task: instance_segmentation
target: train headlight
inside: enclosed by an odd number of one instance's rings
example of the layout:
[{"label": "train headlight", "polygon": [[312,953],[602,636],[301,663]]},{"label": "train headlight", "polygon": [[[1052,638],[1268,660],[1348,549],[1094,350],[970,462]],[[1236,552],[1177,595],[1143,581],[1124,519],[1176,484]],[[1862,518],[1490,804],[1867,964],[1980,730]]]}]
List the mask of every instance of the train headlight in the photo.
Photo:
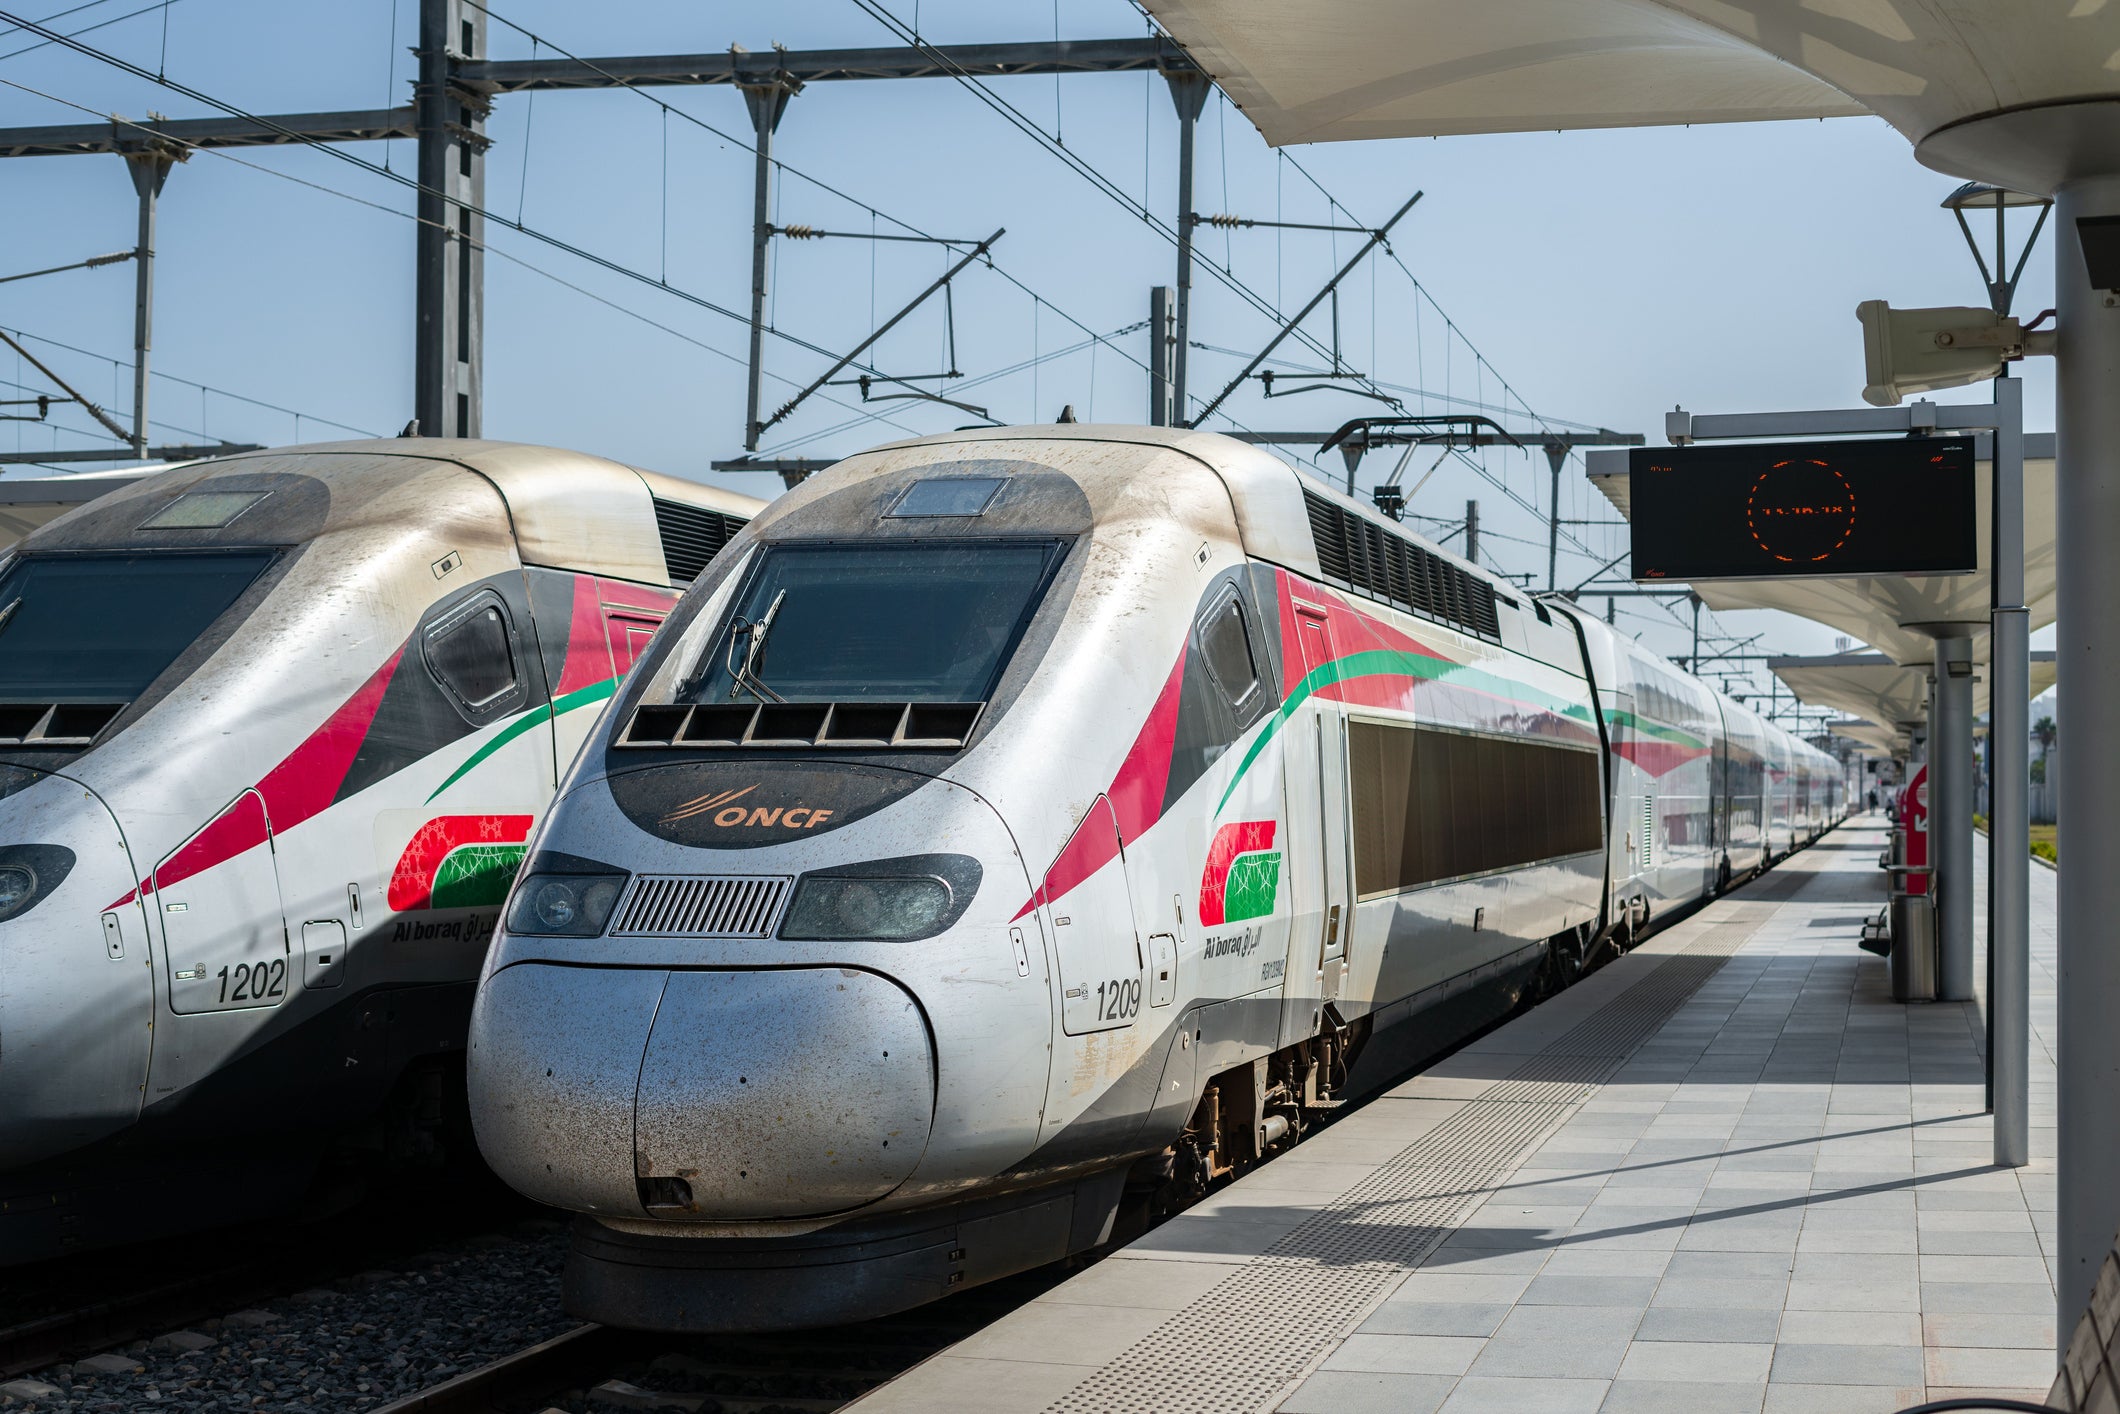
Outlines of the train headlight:
[{"label": "train headlight", "polygon": [[781,939],[795,941],[913,941],[938,935],[956,922],[969,905],[982,875],[977,860],[961,855],[926,855],[808,873],[799,880],[778,933]]},{"label": "train headlight", "polygon": [[538,873],[527,876],[517,887],[507,923],[509,932],[524,935],[594,937],[602,932],[618,902],[629,876],[621,873],[592,875]]},{"label": "train headlight", "polygon": [[24,844],[20,845],[0,845],[0,923],[20,917],[54,893],[69,874],[76,860],[72,850],[56,845]]},{"label": "train headlight", "polygon": [[36,874],[25,865],[0,865],[0,921],[4,921],[27,909],[36,896],[38,883]]}]

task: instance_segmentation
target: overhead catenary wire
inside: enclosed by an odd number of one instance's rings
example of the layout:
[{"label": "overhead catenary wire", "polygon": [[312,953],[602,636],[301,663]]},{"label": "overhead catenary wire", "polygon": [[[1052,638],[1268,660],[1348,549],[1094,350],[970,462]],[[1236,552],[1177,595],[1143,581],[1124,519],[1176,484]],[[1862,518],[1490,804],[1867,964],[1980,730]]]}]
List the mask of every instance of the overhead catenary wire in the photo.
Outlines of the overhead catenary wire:
[{"label": "overhead catenary wire", "polygon": [[[154,0],[154,2],[131,11],[72,31],[69,35],[81,35],[112,26],[160,10],[166,16],[168,5],[176,0]],[[36,22],[41,25],[108,3],[108,0],[88,0],[88,3],[75,6]],[[34,43],[0,54],[0,62],[46,47],[54,41],[40,40]],[[0,33],[12,33],[20,26],[14,26]]]},{"label": "overhead catenary wire", "polygon": [[[505,250],[480,240],[473,243],[484,253],[518,267],[668,335],[740,367],[745,366],[744,359]],[[191,150],[415,224],[431,224],[440,229],[451,229],[443,223],[431,223],[410,212],[321,183],[241,158],[224,149],[191,147]],[[1,76],[0,84],[82,112],[103,116],[94,108]],[[911,435],[918,430],[879,414],[871,414],[860,420],[879,421]],[[110,118],[115,123],[151,134],[156,130],[131,120]],[[849,410],[859,411],[854,405],[820,393],[820,399]],[[790,387],[800,386],[795,380],[769,371],[766,375]]]},{"label": "overhead catenary wire", "polygon": [[[195,381],[156,368],[149,371],[151,377],[210,393],[216,396],[252,405],[271,411],[370,437],[382,435],[374,431],[238,393],[228,389]],[[2,326],[13,337],[41,344],[126,369],[132,368],[131,361],[12,327]],[[172,430],[186,431],[165,423]]]},{"label": "overhead catenary wire", "polygon": [[[996,93],[947,54],[926,41],[877,0],[851,0],[859,8],[905,42],[914,47],[988,107],[1061,161],[1171,244],[1178,244],[1178,232],[1143,202],[1136,200],[1096,167],[1056,141],[1034,121]],[[1200,266],[1262,315],[1280,323],[1279,310],[1239,278],[1208,260]],[[1293,336],[1321,356],[1330,356],[1324,346],[1306,331],[1296,330]],[[1180,213],[1181,221],[1191,213]]]},{"label": "overhead catenary wire", "polygon": [[[438,197],[461,210],[618,275],[655,288],[736,322],[749,324],[749,317],[696,293],[671,284],[605,256],[481,206],[433,190],[417,180],[328,143],[300,133],[166,76],[160,76],[123,59],[0,9],[0,19],[46,37],[88,57],[283,136],[291,142],[327,153],[336,159],[418,193]],[[767,331],[777,338],[828,358],[834,351],[775,327]],[[29,92],[27,86],[1,80]]]},{"label": "overhead catenary wire", "polygon": [[[466,4],[524,38],[584,67],[663,111],[665,118],[672,116],[710,134],[731,147],[755,155],[755,144],[659,97],[560,44],[540,32],[533,31],[477,0],[462,0]],[[776,172],[794,177],[869,214],[872,220],[881,219],[926,242],[949,243],[943,239],[774,155],[768,158]],[[986,268],[1028,297],[1039,299],[1058,316],[1086,335],[1093,330],[988,257]],[[1120,349],[1114,352],[1147,372],[1147,364]]]}]

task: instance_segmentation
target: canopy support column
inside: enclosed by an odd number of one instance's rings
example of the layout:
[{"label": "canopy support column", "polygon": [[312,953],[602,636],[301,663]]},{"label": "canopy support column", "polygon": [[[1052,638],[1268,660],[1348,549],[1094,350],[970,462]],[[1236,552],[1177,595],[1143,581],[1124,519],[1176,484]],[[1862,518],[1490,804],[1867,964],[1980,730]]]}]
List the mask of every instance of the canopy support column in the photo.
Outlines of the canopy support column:
[{"label": "canopy support column", "polygon": [[1973,955],[1972,793],[1973,779],[1972,644],[1969,636],[1938,638],[1935,650],[1935,678],[1930,780],[1930,852],[1938,909],[1938,1001],[1968,1001],[1975,998]]},{"label": "canopy support column", "polygon": [[1994,384],[1998,413],[1992,477],[1991,562],[1989,878],[1988,906],[1990,1103],[1993,1113],[1993,1156],[1997,1166],[2020,1167],[2029,1163],[2029,855],[2013,843],[2028,838],[2028,748],[2029,650],[2028,612],[2024,603],[2023,380],[2006,376]]},{"label": "canopy support column", "polygon": [[[2056,193],[2057,416],[2057,669],[2073,729],[2068,746],[2070,778],[2059,799],[2059,841],[2066,854],[2058,875],[2057,946],[2058,1191],[2057,1338],[2065,1351],[2120,1223],[2120,1029],[2112,1018],[2120,997],[2120,952],[2112,935],[2120,914],[2120,816],[2111,807],[2120,786],[2120,738],[2108,728],[2120,706],[2120,653],[2111,636],[2120,602],[2120,560],[2111,547],[2112,527],[2120,523],[2120,320],[2120,297],[2093,286],[2085,262],[2078,222],[2120,216],[2120,174],[2068,181]],[[1997,837],[1997,848],[2019,848],[2019,840]]]}]

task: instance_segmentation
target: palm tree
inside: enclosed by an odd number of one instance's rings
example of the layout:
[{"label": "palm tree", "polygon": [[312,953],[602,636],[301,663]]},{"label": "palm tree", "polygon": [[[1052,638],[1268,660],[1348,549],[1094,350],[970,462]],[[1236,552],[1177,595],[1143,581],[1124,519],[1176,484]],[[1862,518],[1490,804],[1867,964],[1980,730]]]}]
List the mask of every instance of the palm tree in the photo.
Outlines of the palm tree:
[{"label": "palm tree", "polygon": [[2032,729],[2032,735],[2041,745],[2041,754],[2039,764],[2039,779],[2043,782],[2047,780],[2048,774],[2046,770],[2047,760],[2056,742],[2058,733],[2055,721],[2051,716],[2044,716],[2035,723]]}]

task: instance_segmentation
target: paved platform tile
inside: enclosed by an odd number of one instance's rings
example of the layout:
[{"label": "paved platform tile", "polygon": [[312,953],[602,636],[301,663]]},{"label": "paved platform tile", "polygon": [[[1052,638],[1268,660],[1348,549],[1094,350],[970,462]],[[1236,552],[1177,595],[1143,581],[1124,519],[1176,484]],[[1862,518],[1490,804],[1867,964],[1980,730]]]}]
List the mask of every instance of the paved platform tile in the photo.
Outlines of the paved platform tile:
[{"label": "paved platform tile", "polygon": [[[1595,1084],[1525,1139],[1511,1166],[1469,1189],[1450,1230],[1329,1331],[1291,1327],[1282,1411],[1303,1414],[1878,1414],[1966,1391],[2042,1399],[2053,1372],[2054,1086],[2045,1048],[2034,1047],[2034,1167],[1997,1170],[1980,1093],[1982,1021],[1973,1006],[1892,1004],[1884,964],[1855,948],[1853,935],[1883,889],[1874,861],[1883,831],[1865,822],[1654,936],[1634,953],[1458,1053],[983,1333],[858,1402],[858,1410],[1090,1411],[1126,1402],[1100,1368],[1174,1341],[1172,1407],[1215,1414],[1179,1375],[1234,1292],[1291,1268],[1268,1249],[1563,1039],[1604,1036],[1643,998],[1677,1001]],[[2054,881],[2034,873],[2034,1035],[2052,1036]],[[1350,1269],[1348,1281],[1378,1281],[1373,1268]]]}]

